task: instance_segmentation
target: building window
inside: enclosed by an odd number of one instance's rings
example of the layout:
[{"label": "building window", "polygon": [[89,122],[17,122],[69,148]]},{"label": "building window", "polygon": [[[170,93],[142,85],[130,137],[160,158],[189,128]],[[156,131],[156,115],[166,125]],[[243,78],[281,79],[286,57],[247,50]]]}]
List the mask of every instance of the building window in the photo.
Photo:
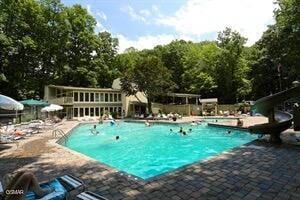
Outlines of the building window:
[{"label": "building window", "polygon": [[84,102],[84,93],[82,92],[80,92],[80,102]]},{"label": "building window", "polygon": [[74,117],[78,117],[78,108],[74,108]]},{"label": "building window", "polygon": [[85,116],[89,116],[89,108],[85,108]]},{"label": "building window", "polygon": [[121,96],[121,94],[118,94],[118,101],[121,102],[122,101]]},{"label": "building window", "polygon": [[109,107],[109,112],[112,113],[113,111],[113,107]]},{"label": "building window", "polygon": [[78,102],[78,92],[74,92],[74,102]]},{"label": "building window", "polygon": [[110,100],[108,101],[113,102],[113,94],[110,94]]},{"label": "building window", "polygon": [[89,102],[89,93],[85,93],[85,102]]},{"label": "building window", "polygon": [[90,101],[93,102],[94,102],[94,93],[90,93]]},{"label": "building window", "polygon": [[93,117],[94,115],[94,107],[91,107],[90,110],[90,116]]},{"label": "building window", "polygon": [[122,107],[118,107],[118,115],[121,116],[122,115],[121,111],[122,113]]},{"label": "building window", "polygon": [[95,93],[95,101],[98,102],[99,102],[99,93]]},{"label": "building window", "polygon": [[104,115],[105,114],[109,113],[108,112],[108,107],[105,107]]},{"label": "building window", "polygon": [[83,117],[84,115],[84,109],[82,108],[80,108],[80,117]]},{"label": "building window", "polygon": [[108,95],[109,94],[105,93],[105,102],[108,102]]},{"label": "building window", "polygon": [[104,94],[102,93],[100,93],[100,102],[104,102]]},{"label": "building window", "polygon": [[95,116],[99,117],[99,107],[96,107],[95,110]]},{"label": "building window", "polygon": [[104,108],[102,107],[100,107],[100,115],[102,116],[104,113]]},{"label": "building window", "polygon": [[118,101],[117,94],[114,94],[114,102],[117,102]]}]

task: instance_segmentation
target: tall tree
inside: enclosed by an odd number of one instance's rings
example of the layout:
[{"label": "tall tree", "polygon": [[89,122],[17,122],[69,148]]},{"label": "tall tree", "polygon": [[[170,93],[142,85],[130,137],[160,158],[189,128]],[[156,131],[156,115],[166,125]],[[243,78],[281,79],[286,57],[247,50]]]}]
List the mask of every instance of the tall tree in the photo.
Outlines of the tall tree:
[{"label": "tall tree", "polygon": [[110,87],[113,80],[118,74],[114,65],[114,60],[116,56],[118,41],[106,32],[95,34],[95,29],[96,21],[87,11],[79,5],[75,5],[71,7],[66,7],[61,4],[59,0],[2,0],[0,3],[0,91],[5,94],[18,99],[27,98],[43,97],[44,86],[48,84],[58,84],[78,86]]},{"label": "tall tree", "polygon": [[152,114],[152,109],[151,105],[152,101],[157,95],[161,95],[169,91],[175,85],[171,80],[171,74],[169,70],[165,67],[163,65],[162,61],[158,57],[151,55],[142,55],[139,60],[133,68],[127,68],[124,72],[123,76],[121,79],[121,86],[123,91],[128,95],[134,95],[138,92],[142,92],[146,95],[148,103],[148,112]]},{"label": "tall tree", "polygon": [[246,65],[242,62],[241,57],[245,42],[246,42],[246,38],[242,37],[238,32],[233,31],[229,28],[226,28],[224,31],[219,33],[217,40],[217,44],[220,49],[217,60],[216,71],[216,80],[218,84],[218,95],[220,98],[221,102],[232,103],[236,101],[238,96],[237,95],[238,90],[241,86],[246,78]]},{"label": "tall tree", "polygon": [[216,65],[215,61],[217,57],[218,52],[218,48],[214,42],[204,42],[200,43],[189,43],[187,46],[187,50],[183,57],[183,61],[184,71],[182,75],[182,79],[184,87],[184,92],[201,94],[203,98],[208,97],[214,97],[217,86],[215,80],[215,69]]}]

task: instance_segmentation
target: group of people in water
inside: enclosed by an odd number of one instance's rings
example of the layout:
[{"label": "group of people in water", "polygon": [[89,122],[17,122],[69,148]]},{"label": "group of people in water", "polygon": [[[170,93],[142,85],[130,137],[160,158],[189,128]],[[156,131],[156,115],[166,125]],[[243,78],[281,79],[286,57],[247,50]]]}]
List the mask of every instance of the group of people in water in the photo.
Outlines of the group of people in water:
[{"label": "group of people in water", "polygon": [[[94,127],[91,129],[90,130],[93,135],[98,135],[100,133],[97,129],[97,125],[96,124],[92,126]],[[111,120],[110,123],[111,126],[117,125],[117,124],[115,120]],[[119,140],[120,138],[121,137],[117,135],[115,138],[115,140]],[[100,122],[99,120],[99,124],[103,124],[103,121]]]},{"label": "group of people in water", "polygon": [[[180,127],[179,131],[178,132],[180,134],[183,136],[187,136],[187,131],[184,130],[183,127]],[[176,135],[177,132],[174,132],[173,129],[170,129],[170,133],[175,133]],[[188,131],[190,134],[192,132],[192,128],[189,128]]]}]

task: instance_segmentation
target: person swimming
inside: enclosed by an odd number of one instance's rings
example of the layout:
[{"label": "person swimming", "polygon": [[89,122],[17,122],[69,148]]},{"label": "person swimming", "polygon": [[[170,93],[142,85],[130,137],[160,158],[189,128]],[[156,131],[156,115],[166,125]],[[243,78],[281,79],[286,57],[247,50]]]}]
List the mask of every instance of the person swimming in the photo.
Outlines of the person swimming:
[{"label": "person swimming", "polygon": [[180,133],[182,133],[183,132],[183,128],[181,126],[179,132]]},{"label": "person swimming", "polygon": [[145,121],[145,126],[150,127],[151,126],[148,120]]},{"label": "person swimming", "polygon": [[95,135],[99,134],[99,130],[98,132],[96,128],[98,127],[96,126],[95,124],[91,130],[91,133]]},{"label": "person swimming", "polygon": [[184,136],[188,135],[187,134],[186,131],[183,131],[182,134]]},{"label": "person swimming", "polygon": [[118,140],[121,138],[118,136],[117,135],[115,139]]},{"label": "person swimming", "polygon": [[189,128],[189,132],[192,132],[192,130],[193,129]]},{"label": "person swimming", "polygon": [[228,129],[227,134],[230,134],[232,132],[229,130]]},{"label": "person swimming", "polygon": [[194,121],[192,121],[191,125],[194,126],[196,126],[198,124]]},{"label": "person swimming", "polygon": [[110,121],[110,125],[112,126],[116,125],[116,121],[114,119]]}]

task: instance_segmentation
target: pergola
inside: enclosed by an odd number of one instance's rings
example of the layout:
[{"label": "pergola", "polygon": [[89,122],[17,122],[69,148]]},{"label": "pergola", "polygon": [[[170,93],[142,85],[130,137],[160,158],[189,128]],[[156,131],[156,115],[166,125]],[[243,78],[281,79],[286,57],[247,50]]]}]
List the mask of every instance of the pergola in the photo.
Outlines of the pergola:
[{"label": "pergola", "polygon": [[214,107],[214,114],[216,115],[218,112],[218,108],[217,110],[218,106],[217,108],[218,103],[218,99],[216,98],[208,98],[206,99],[200,99],[201,106],[202,108],[202,113],[205,109],[205,107],[209,105]]},{"label": "pergola", "polygon": [[184,98],[185,98],[186,105],[187,104],[189,103],[188,99],[191,98],[195,98],[195,104],[198,105],[198,101],[201,96],[201,95],[194,94],[180,93],[167,93],[167,96],[173,97],[173,104],[174,102],[175,97]]}]

